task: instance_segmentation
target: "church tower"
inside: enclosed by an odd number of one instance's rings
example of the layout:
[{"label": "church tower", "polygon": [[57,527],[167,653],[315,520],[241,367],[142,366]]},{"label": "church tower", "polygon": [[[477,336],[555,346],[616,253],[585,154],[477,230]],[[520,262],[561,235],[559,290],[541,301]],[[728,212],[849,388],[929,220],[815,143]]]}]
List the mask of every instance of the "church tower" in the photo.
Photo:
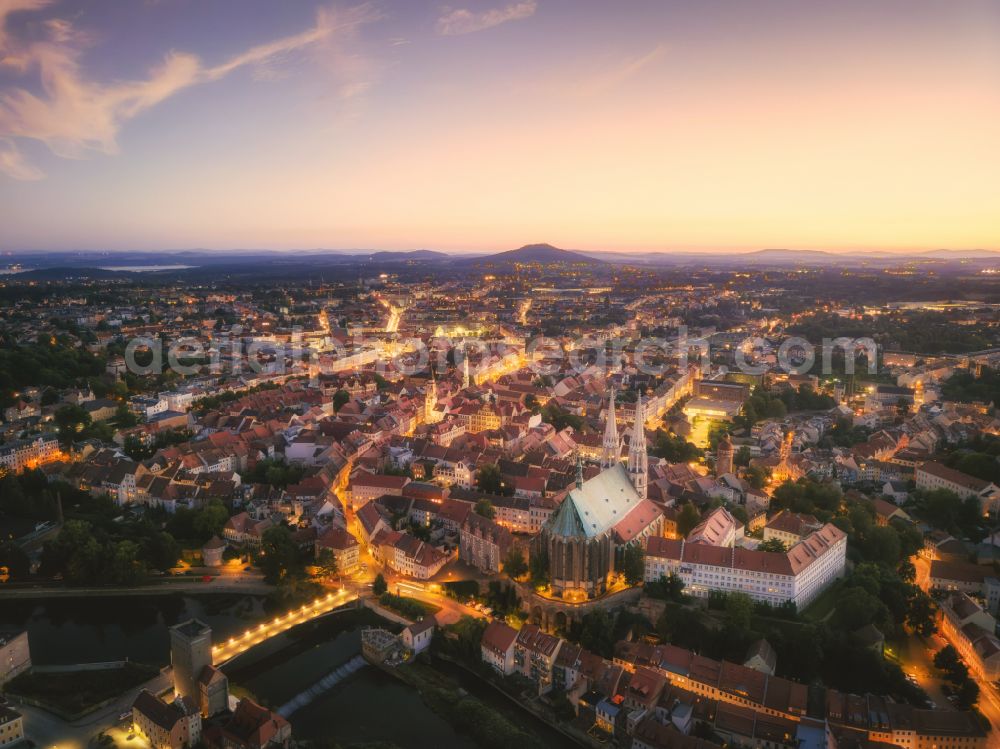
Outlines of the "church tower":
[{"label": "church tower", "polygon": [[620,462],[621,452],[621,445],[618,434],[615,410],[615,393],[614,388],[611,388],[606,426],[603,439],[601,464],[603,469],[611,468]]},{"label": "church tower", "polygon": [[438,398],[436,380],[433,371],[431,373],[431,382],[427,387],[425,392],[424,415],[424,422],[428,424],[436,423],[439,419],[436,409]]},{"label": "church tower", "polygon": [[631,481],[641,499],[647,499],[648,469],[648,458],[645,431],[645,418],[641,392],[638,396],[635,408],[635,416],[628,460],[628,470]]},{"label": "church tower", "polygon": [[469,388],[471,383],[469,364],[468,353],[463,342],[462,351],[463,379],[463,388]]}]

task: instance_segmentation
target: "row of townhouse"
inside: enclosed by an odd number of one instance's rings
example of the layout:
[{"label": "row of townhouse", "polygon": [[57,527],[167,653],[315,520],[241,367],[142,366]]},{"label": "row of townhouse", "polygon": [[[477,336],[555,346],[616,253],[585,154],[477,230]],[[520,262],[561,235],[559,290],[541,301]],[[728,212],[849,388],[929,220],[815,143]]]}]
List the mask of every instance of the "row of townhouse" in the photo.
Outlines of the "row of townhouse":
[{"label": "row of townhouse", "polygon": [[495,620],[488,625],[482,636],[480,650],[482,660],[494,669],[498,674],[509,676],[515,673],[521,674],[535,683],[539,693],[545,693],[553,689],[554,669],[557,655],[565,641],[558,637],[547,633],[534,624],[524,624],[520,630],[515,630],[502,622]]},{"label": "row of townhouse", "polygon": [[856,746],[856,741],[894,744],[905,749],[976,749],[987,746],[986,734],[971,713],[917,709],[872,695],[862,697],[802,684],[735,663],[714,660],[675,646],[621,641],[616,646],[613,660],[607,660],[527,624],[519,631],[495,620],[484,629],[480,649],[481,660],[501,675],[519,674],[533,681],[541,693],[555,688],[566,693],[577,712],[592,709],[596,725],[625,743],[649,749],[708,749],[691,736],[696,723],[707,725],[730,746],[775,749],[799,749],[810,747]]},{"label": "row of townhouse", "polygon": [[739,548],[714,546],[655,536],[647,540],[644,579],[649,582],[675,574],[684,582],[686,592],[699,597],[706,597],[713,592],[731,593],[743,592],[755,600],[775,605],[792,602],[800,611],[843,574],[845,568],[847,535],[831,523],[800,540],[786,552],[771,552]]},{"label": "row of townhouse", "polygon": [[42,464],[61,459],[63,455],[60,449],[57,434],[43,434],[6,443],[0,446],[0,466],[13,473],[19,473],[29,468],[34,468]]},{"label": "row of townhouse", "polygon": [[452,498],[474,503],[482,499],[489,501],[494,511],[494,521],[498,524],[503,526],[513,533],[529,534],[538,532],[540,526],[536,527],[532,524],[531,513],[533,501],[526,497],[506,496],[489,494],[457,488],[453,488],[448,496]]},{"label": "row of townhouse", "polygon": [[995,636],[996,620],[965,593],[954,593],[940,603],[940,632],[955,648],[973,673],[982,679],[993,682],[1000,678],[1000,640]]},{"label": "row of townhouse", "polygon": [[[905,749],[977,749],[988,746],[987,737],[975,717],[969,712],[918,709],[873,695],[862,696],[843,694],[835,690],[814,687],[758,672],[741,665],[712,660],[672,645],[655,646],[644,643],[619,642],[615,649],[615,663],[632,672],[644,667],[660,672],[673,684],[702,697],[742,708],[751,708],[759,714],[800,723],[817,720],[826,722],[835,734],[852,733],[870,742],[894,744]],[[757,742],[751,746],[766,746]]]}]

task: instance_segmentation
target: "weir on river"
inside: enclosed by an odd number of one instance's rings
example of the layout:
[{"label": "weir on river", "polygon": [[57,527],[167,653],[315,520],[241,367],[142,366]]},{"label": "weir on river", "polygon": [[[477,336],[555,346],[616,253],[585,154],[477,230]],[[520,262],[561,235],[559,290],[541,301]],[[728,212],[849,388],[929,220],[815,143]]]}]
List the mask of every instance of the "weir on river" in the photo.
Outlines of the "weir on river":
[{"label": "weir on river", "polygon": [[356,672],[367,664],[363,656],[357,655],[350,660],[343,664],[306,690],[300,693],[279,708],[277,712],[288,719],[296,711],[304,707],[329,690],[344,679]]}]

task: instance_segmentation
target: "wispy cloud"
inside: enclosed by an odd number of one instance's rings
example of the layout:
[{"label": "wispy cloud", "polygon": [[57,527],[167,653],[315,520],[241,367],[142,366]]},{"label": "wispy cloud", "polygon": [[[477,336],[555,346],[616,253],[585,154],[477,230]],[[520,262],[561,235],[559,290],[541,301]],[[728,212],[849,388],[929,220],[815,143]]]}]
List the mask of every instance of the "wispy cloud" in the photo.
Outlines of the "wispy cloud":
[{"label": "wispy cloud", "polygon": [[[302,32],[255,46],[215,66],[205,66],[195,54],[171,52],[141,79],[103,83],[91,79],[80,66],[80,56],[91,43],[89,36],[64,19],[50,19],[40,24],[41,33],[29,41],[20,41],[7,32],[7,19],[15,12],[40,10],[49,4],[51,0],[0,0],[0,67],[22,74],[37,73],[40,86],[38,94],[18,86],[0,94],[0,171],[15,179],[40,179],[44,173],[29,162],[18,147],[18,139],[43,142],[54,154],[66,158],[84,158],[91,153],[116,154],[117,136],[126,122],[184,89],[201,84],[218,81],[240,69],[251,67],[260,79],[271,76],[273,67],[291,54],[355,34],[358,26],[375,18],[368,4],[346,10],[320,9],[314,26]],[[368,81],[351,80],[341,86],[346,95],[356,95]]]},{"label": "wispy cloud", "polygon": [[44,173],[28,161],[12,141],[8,139],[0,139],[0,171],[15,179],[26,181],[39,180],[44,177]]},{"label": "wispy cloud", "polygon": [[624,60],[609,66],[581,82],[577,91],[585,96],[602,94],[619,86],[636,75],[644,69],[658,60],[667,52],[667,45],[659,44],[649,51],[641,55]]},{"label": "wispy cloud", "polygon": [[537,9],[537,0],[522,0],[502,7],[478,12],[465,8],[446,8],[437,21],[437,30],[440,35],[458,35],[476,32],[491,28],[510,21],[520,20],[533,16]]}]

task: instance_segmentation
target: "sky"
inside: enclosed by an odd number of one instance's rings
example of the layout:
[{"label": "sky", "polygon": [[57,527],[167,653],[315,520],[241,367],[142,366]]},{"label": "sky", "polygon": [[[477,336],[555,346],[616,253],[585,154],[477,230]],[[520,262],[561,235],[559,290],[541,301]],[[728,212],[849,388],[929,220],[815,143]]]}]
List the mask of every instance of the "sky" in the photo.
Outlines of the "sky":
[{"label": "sky", "polygon": [[835,250],[1000,249],[1000,0],[369,0],[0,0],[0,250],[90,250],[367,248],[460,251],[504,250],[537,241],[585,251],[739,251],[773,247]]}]

